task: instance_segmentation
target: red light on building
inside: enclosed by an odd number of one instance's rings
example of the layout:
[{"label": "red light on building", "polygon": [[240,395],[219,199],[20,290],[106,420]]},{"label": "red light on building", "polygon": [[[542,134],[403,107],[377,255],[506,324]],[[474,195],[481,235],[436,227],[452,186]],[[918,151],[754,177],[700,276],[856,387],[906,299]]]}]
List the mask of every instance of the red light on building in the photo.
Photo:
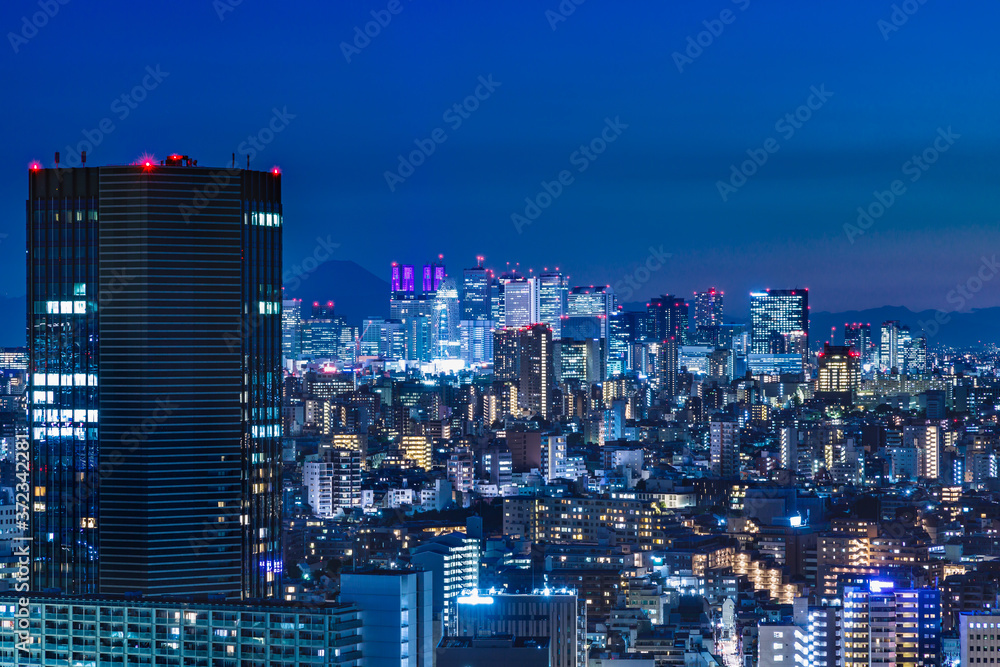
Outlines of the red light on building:
[{"label": "red light on building", "polygon": [[38,171],[41,167],[40,163],[36,162],[32,162],[30,165],[30,169],[34,171]]},{"label": "red light on building", "polygon": [[276,176],[281,174],[279,167],[276,166],[272,168],[271,173]]}]

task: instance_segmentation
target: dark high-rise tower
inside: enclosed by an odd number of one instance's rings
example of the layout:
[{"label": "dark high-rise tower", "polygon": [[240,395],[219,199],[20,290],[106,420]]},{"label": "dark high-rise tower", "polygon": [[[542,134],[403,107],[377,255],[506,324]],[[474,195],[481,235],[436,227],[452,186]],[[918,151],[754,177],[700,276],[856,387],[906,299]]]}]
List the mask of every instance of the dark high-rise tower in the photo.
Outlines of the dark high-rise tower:
[{"label": "dark high-rise tower", "polygon": [[723,324],[723,305],[724,293],[713,287],[706,291],[695,293],[693,324],[696,330],[700,328],[719,326]]},{"label": "dark high-rise tower", "polygon": [[57,588],[67,593],[221,594],[233,599],[276,595],[280,574],[281,218],[280,174],[236,169],[208,169],[176,154],[163,162],[123,166],[31,170],[27,206],[28,336],[33,397],[30,411],[33,497],[32,536],[32,584],[35,589]]},{"label": "dark high-rise tower", "polygon": [[476,258],[481,260],[476,267],[464,269],[461,296],[461,320],[472,321],[490,320],[490,277],[486,268],[482,267],[481,258]]},{"label": "dark high-rise tower", "polygon": [[863,365],[872,363],[875,348],[872,342],[870,323],[844,323],[844,344],[855,349],[860,355],[861,364]]},{"label": "dark high-rise tower", "polygon": [[688,318],[689,308],[687,302],[678,297],[668,294],[653,298],[647,306],[648,320],[649,329],[647,334],[652,340],[661,341],[674,337],[680,346],[688,343]]},{"label": "dark high-rise tower", "polygon": [[562,319],[568,312],[568,277],[557,271],[546,271],[538,276],[539,310],[539,320],[552,328],[554,341],[561,338],[561,327]]}]

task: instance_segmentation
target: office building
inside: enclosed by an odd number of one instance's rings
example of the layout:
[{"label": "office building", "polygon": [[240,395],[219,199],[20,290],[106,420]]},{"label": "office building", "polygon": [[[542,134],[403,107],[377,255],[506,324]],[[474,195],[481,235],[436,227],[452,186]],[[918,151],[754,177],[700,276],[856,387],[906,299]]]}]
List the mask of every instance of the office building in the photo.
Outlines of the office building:
[{"label": "office building", "polygon": [[477,257],[477,266],[463,270],[463,279],[461,293],[461,320],[491,320],[490,293],[491,273],[482,264],[482,257]]},{"label": "office building", "polygon": [[607,285],[603,286],[580,286],[572,288],[567,297],[567,313],[569,317],[580,317],[597,318],[600,328],[600,339],[608,340],[608,319],[618,310],[613,289]]},{"label": "office building", "polygon": [[520,373],[520,331],[516,329],[500,329],[493,332],[493,370],[494,380],[501,381],[507,381],[518,380]]},{"label": "office building", "polygon": [[302,303],[301,299],[287,299],[282,301],[282,353],[285,358],[294,360],[298,358],[301,353],[301,328],[302,318],[301,309]]},{"label": "office building", "polygon": [[173,595],[219,594],[231,598],[261,598],[277,595],[280,569],[281,305],[281,175],[240,169],[222,170],[196,166],[185,156],[173,155],[159,164],[31,170],[27,206],[28,272],[27,299],[32,398],[30,413],[31,484],[35,497],[32,531],[32,587],[74,593]]},{"label": "office building", "polygon": [[671,337],[675,338],[680,346],[688,344],[689,310],[688,304],[682,298],[667,294],[652,298],[647,306],[647,327],[646,336],[650,341],[661,342]]},{"label": "office building", "polygon": [[391,298],[400,300],[414,297],[416,293],[416,279],[414,267],[411,265],[399,265],[394,262],[392,265],[390,282]]},{"label": "office building", "polygon": [[897,373],[905,375],[916,375],[925,374],[927,367],[927,341],[925,336],[913,337],[909,326],[901,325],[899,321],[887,321],[882,324],[880,336],[878,367],[881,373]]},{"label": "office building", "polygon": [[436,293],[440,287],[441,283],[446,279],[446,270],[444,264],[434,263],[428,265],[424,265],[422,269],[422,278],[421,282],[422,292],[429,295]]},{"label": "office building", "polygon": [[361,649],[365,667],[432,667],[434,645],[432,575],[430,571],[377,570],[363,573],[342,573],[340,603],[355,604],[361,610],[360,617],[363,633]]},{"label": "office building", "polygon": [[876,349],[873,343],[871,335],[871,327],[870,323],[844,323],[844,345],[851,347],[859,353],[861,366],[864,368],[874,363],[876,354]]},{"label": "office building", "polygon": [[442,638],[435,651],[436,667],[494,667],[498,665],[518,665],[518,667],[549,667],[549,637],[515,637],[511,635],[495,634],[487,636],[447,636]]},{"label": "office building", "polygon": [[512,328],[525,327],[539,322],[539,296],[537,279],[520,277],[502,277],[501,281],[504,285],[504,315],[503,322],[505,327]]},{"label": "office building", "polygon": [[817,355],[818,363],[818,378],[815,391],[827,394],[846,394],[849,400],[860,384],[860,353],[852,347],[846,346],[834,346],[824,342],[824,350]]},{"label": "office building", "polygon": [[505,305],[504,292],[505,283],[499,278],[490,273],[490,290],[489,294],[490,312],[490,318],[498,327],[504,326],[505,320]]},{"label": "office building", "polygon": [[493,363],[494,322],[485,318],[484,320],[462,320],[459,325],[460,347],[461,359],[468,365]]},{"label": "office building", "polygon": [[561,330],[562,318],[567,314],[568,294],[568,278],[557,271],[546,272],[539,275],[538,279],[539,304],[539,322],[546,324],[553,330],[553,340],[559,340],[561,336]]},{"label": "office building", "polygon": [[601,372],[602,366],[602,340],[589,338],[590,339],[579,340],[564,338],[556,344],[559,376],[558,381],[562,383],[577,380],[588,385],[599,382],[604,378]]},{"label": "office building", "polygon": [[706,291],[695,293],[693,323],[696,330],[711,327],[721,326],[723,322],[723,305],[724,293],[713,287]]},{"label": "office building", "polygon": [[784,370],[781,360],[787,360],[789,367],[798,366],[797,372],[803,372],[807,363],[809,324],[808,288],[787,290],[768,290],[761,292],[752,292],[750,296],[751,327],[750,352],[748,362],[752,371],[765,373]]},{"label": "office building", "polygon": [[631,367],[631,345],[635,340],[631,328],[632,324],[628,314],[622,310],[622,306],[618,306],[608,321],[607,360],[605,376],[609,378],[625,374]]},{"label": "office building", "polygon": [[0,663],[6,666],[33,665],[235,665],[249,667],[333,665],[351,667],[374,664],[361,659],[364,636],[375,639],[362,624],[362,611],[357,604],[345,603],[320,606],[273,602],[244,602],[233,604],[175,599],[140,599],[132,597],[102,596],[98,599],[40,594],[21,594],[28,604],[18,605],[18,596],[0,597]]},{"label": "office building", "polygon": [[518,340],[519,356],[519,401],[522,408],[547,419],[551,415],[553,390],[556,385],[554,366],[554,355],[551,329],[545,324],[535,324],[520,331]]},{"label": "office building", "polygon": [[977,613],[961,613],[958,620],[960,661],[960,665],[964,666],[994,664],[1000,663],[1000,613],[985,611]]},{"label": "office building", "polygon": [[457,359],[461,357],[460,320],[460,305],[457,286],[454,280],[446,276],[441,281],[436,281],[437,285],[433,302],[433,316],[431,328],[433,358],[440,359]]},{"label": "office building", "polygon": [[458,597],[458,635],[463,636],[475,636],[498,633],[524,636],[547,637],[550,643],[549,664],[553,667],[581,667],[586,664],[586,638],[587,620],[586,603],[570,590],[546,590],[528,594],[514,594],[477,591]]},{"label": "office building", "polygon": [[334,301],[313,302],[311,316],[300,321],[301,341],[301,356],[313,360],[332,360],[340,358],[343,345],[343,339],[342,335],[347,329],[348,338],[353,344],[353,337],[344,319],[335,315]]}]

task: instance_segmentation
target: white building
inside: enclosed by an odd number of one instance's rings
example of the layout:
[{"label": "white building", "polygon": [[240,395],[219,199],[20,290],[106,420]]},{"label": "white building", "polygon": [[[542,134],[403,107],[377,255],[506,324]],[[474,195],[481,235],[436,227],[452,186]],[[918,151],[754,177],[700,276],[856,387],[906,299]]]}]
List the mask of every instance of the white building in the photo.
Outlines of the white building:
[{"label": "white building", "polygon": [[808,638],[806,629],[795,625],[761,625],[758,629],[758,667],[788,667],[808,664]]},{"label": "white building", "polygon": [[478,539],[468,537],[465,533],[453,532],[433,538],[411,549],[411,564],[433,573],[433,582],[434,612],[441,614],[442,626],[448,634],[456,634],[455,600],[464,591],[476,590],[478,588],[480,551]]},{"label": "white building", "polygon": [[1000,614],[968,614],[964,613],[959,616],[959,640],[961,665],[996,664],[1000,661]]},{"label": "white building", "polygon": [[337,450],[328,450],[320,457],[304,462],[303,480],[307,490],[307,499],[314,514],[321,517],[331,517],[339,511],[361,506],[361,453],[356,450]]}]

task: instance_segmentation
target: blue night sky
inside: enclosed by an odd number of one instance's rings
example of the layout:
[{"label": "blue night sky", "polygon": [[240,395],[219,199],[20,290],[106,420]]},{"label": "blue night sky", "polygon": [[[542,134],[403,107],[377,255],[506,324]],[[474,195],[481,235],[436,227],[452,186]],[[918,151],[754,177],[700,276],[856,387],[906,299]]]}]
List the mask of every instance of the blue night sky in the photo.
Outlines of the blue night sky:
[{"label": "blue night sky", "polygon": [[[902,2],[917,12],[889,33],[893,2],[873,0],[814,3],[717,0],[679,3],[587,0],[551,28],[558,1],[514,2],[399,0],[399,13],[347,61],[340,45],[392,3],[339,0],[326,3],[189,0],[169,3],[69,0],[29,39],[21,40],[22,18],[40,11],[38,0],[5,0],[0,13],[5,148],[0,166],[0,276],[7,296],[24,294],[24,172],[33,159],[51,167],[54,151],[75,147],[107,117],[115,128],[88,151],[88,164],[131,163],[141,154],[186,153],[205,165],[223,166],[271,121],[275,108],[295,116],[253,157],[252,168],[282,167],[284,183],[286,266],[312,254],[320,237],[340,244],[333,259],[353,260],[386,279],[391,261],[419,264],[442,254],[453,275],[481,253],[494,268],[513,261],[535,269],[559,265],[577,284],[618,283],[647,263],[651,247],[672,257],[647,276],[632,301],[662,292],[685,294],[714,284],[727,292],[729,313],[744,315],[749,289],[808,286],[814,312],[897,305],[951,310],[945,295],[999,249],[1000,110],[997,26],[1000,4],[987,2]],[[574,179],[521,234],[510,219],[565,169]],[[392,192],[384,175],[440,127],[447,139]],[[844,227],[898,178],[906,189],[852,244]],[[767,162],[724,202],[716,184],[771,139]],[[914,182],[905,164],[950,127],[956,138]],[[607,117],[628,126],[591,161],[573,153],[601,135]],[[500,83],[465,119],[444,113],[477,90],[479,76]],[[798,128],[775,123],[808,101],[811,87],[831,92]],[[722,31],[678,70],[675,58],[707,26]],[[1000,305],[1000,290],[988,285],[967,304],[975,308]],[[144,82],[152,87],[132,109],[114,101]],[[147,76],[147,68],[167,73],[158,84]],[[330,285],[331,298],[350,286]]]}]

